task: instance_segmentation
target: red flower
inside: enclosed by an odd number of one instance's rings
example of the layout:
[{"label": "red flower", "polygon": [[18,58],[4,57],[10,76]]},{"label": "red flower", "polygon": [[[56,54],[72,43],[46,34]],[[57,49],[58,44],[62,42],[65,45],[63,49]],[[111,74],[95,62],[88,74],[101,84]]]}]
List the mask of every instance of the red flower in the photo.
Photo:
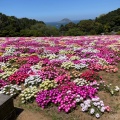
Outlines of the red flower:
[{"label": "red flower", "polygon": [[92,81],[91,82],[95,80],[100,80],[101,78],[98,74],[98,73],[92,70],[87,70],[83,72],[80,76],[82,78],[83,78],[88,81]]}]

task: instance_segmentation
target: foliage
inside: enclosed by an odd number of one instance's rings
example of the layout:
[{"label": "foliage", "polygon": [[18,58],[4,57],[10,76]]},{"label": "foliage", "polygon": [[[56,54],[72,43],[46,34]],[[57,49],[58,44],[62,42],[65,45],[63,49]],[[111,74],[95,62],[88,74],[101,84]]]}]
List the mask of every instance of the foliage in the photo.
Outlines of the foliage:
[{"label": "foliage", "polygon": [[110,32],[112,31],[119,32],[116,34],[119,34],[120,28],[120,7],[119,9],[112,11],[107,14],[103,14],[97,17],[93,20],[90,19],[86,20],[82,20],[77,24],[76,24],[72,22],[69,23],[64,26],[65,25],[61,25],[59,29],[56,28],[51,26],[47,26],[44,22],[35,20],[33,19],[23,18],[19,19],[13,16],[7,16],[4,14],[0,13],[0,36],[21,36],[29,36],[27,37],[33,36],[37,36],[35,37],[42,36],[61,36],[59,35],[66,36],[74,36],[91,35],[95,35],[103,33],[108,34],[114,34]]},{"label": "foliage", "polygon": [[40,21],[38,21],[34,19],[23,18],[19,19],[13,16],[7,16],[4,14],[0,13],[0,36],[7,36],[5,37],[10,36],[8,37],[15,36],[29,36],[27,37],[34,36],[58,36],[59,34],[59,30],[58,32],[57,28],[52,27],[48,26],[46,26],[44,22]]},{"label": "foliage", "polygon": [[[120,8],[117,8],[119,9],[109,12],[109,13],[98,18],[97,17],[95,21],[100,23],[107,27],[108,27],[108,32],[113,31],[115,27],[119,26],[117,27],[119,28],[116,28],[115,32],[117,29],[117,32],[120,27]],[[106,32],[106,31],[105,30],[105,32]]]},{"label": "foliage", "polygon": [[117,35],[120,35],[120,31],[119,32],[118,30]]}]

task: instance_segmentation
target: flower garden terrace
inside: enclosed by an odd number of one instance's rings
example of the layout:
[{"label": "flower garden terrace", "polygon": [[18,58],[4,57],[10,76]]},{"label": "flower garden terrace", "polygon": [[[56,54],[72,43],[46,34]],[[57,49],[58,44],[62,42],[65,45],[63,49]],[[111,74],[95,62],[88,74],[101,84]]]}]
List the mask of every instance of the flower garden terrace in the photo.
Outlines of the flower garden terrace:
[{"label": "flower garden terrace", "polygon": [[66,113],[70,113],[78,108],[83,112],[87,112],[91,115],[97,117],[95,118],[100,118],[104,112],[109,112],[112,108],[109,104],[105,104],[101,97],[100,99],[99,93],[103,92],[112,94],[112,98],[115,94],[119,99],[119,92],[120,82],[116,80],[112,81],[112,86],[110,81],[105,77],[110,74],[115,75],[119,73],[120,49],[120,36],[115,35],[107,36],[103,36],[94,36],[60,37],[7,37],[9,38],[1,37],[0,40],[0,93],[1,93],[13,96],[17,95],[22,104],[27,104],[32,102],[36,102],[39,107],[46,108],[51,104],[53,104],[58,107],[58,111],[63,111]]}]

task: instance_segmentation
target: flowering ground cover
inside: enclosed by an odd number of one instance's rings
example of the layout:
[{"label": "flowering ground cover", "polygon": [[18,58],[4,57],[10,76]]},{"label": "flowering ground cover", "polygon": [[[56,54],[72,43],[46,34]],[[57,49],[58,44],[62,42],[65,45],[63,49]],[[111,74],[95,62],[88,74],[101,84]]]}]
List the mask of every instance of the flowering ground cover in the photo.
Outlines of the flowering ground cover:
[{"label": "flowering ground cover", "polygon": [[[74,112],[75,116],[74,117],[76,120],[82,118],[82,120],[87,119],[94,119],[98,118],[102,120],[107,115],[114,113],[114,102],[117,107],[118,111],[120,110],[119,92],[120,86],[120,71],[119,73],[120,65],[120,36],[80,36],[75,37],[18,37],[4,38],[0,38],[0,93],[1,93],[13,96],[15,99],[15,104],[20,103],[22,107],[23,104],[28,105],[34,105],[44,111],[49,110],[55,111],[57,115],[61,119],[69,119],[73,120],[71,116]],[[88,116],[86,118],[80,114],[83,112]],[[112,104],[110,103],[113,99]]]}]

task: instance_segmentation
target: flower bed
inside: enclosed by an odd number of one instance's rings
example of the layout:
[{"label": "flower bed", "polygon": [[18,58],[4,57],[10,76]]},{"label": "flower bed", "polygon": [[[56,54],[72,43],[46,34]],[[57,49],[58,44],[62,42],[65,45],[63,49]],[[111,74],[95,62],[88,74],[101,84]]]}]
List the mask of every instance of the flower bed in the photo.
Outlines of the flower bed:
[{"label": "flower bed", "polygon": [[[104,82],[103,81],[102,76],[99,75],[99,71],[104,71],[115,74],[118,70],[118,64],[120,60],[119,53],[120,47],[116,45],[120,42],[120,36],[82,36],[80,37],[56,37],[48,38],[50,37],[39,38],[41,37],[33,38],[8,38],[10,39],[3,38],[1,45],[0,62],[0,93],[11,95],[11,96],[17,94],[22,103],[26,104],[27,103],[36,101],[38,105],[43,108],[48,107],[51,103],[58,107],[58,111],[63,111],[67,113],[71,112],[76,109],[80,105],[81,111],[89,113],[97,118],[98,118],[105,112],[111,111],[109,105],[105,105],[103,101],[98,96],[99,91],[105,91],[113,95],[117,95],[120,86],[112,86]],[[105,42],[105,46],[103,45]]]}]

